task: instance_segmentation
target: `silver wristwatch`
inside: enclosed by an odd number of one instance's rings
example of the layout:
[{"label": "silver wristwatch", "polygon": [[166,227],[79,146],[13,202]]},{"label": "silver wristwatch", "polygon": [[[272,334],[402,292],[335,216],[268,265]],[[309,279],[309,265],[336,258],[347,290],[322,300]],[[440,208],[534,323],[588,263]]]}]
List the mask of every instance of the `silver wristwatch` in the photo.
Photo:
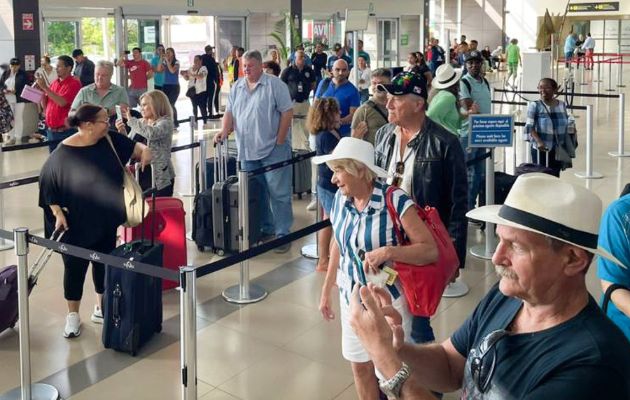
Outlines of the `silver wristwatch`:
[{"label": "silver wristwatch", "polygon": [[404,383],[408,378],[410,374],[409,366],[403,362],[402,366],[398,372],[391,378],[387,380],[379,382],[379,386],[381,390],[390,400],[394,399],[399,399],[402,387]]}]

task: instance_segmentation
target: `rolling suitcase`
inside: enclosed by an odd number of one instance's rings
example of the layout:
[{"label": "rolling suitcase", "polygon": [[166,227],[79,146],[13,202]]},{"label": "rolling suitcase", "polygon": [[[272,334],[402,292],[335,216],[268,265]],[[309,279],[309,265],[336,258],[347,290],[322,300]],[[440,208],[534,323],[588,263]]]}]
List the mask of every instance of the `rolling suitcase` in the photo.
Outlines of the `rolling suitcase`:
[{"label": "rolling suitcase", "polygon": [[213,232],[212,203],[213,205],[212,188],[211,188],[197,194],[194,200],[193,219],[192,236],[199,251],[203,251],[207,248],[214,248]]},{"label": "rolling suitcase", "polygon": [[[152,236],[151,227],[155,226],[155,240],[164,245],[163,262],[163,267],[177,271],[182,266],[187,266],[186,230],[185,223],[185,214],[183,202],[179,199],[171,197],[157,197],[154,202],[149,203],[150,208],[144,223],[139,226],[132,228],[121,228],[120,236],[122,243],[129,243],[142,237],[148,237]],[[168,281],[164,280],[162,284],[164,290],[172,289],[178,286],[178,282]],[[137,177],[141,173],[138,165],[134,169]],[[153,182],[152,174],[150,181]],[[152,182],[150,186],[154,186]],[[156,218],[155,222],[152,218]]]},{"label": "rolling suitcase", "polygon": [[[307,194],[311,192],[312,188],[311,186],[312,180],[312,168],[311,159],[307,159],[293,164],[293,194],[296,194],[300,200],[303,194]],[[294,158],[299,155],[311,152],[307,150],[294,150],[292,154]]]},{"label": "rolling suitcase", "polygon": [[[11,265],[0,271],[0,333],[9,328],[13,328],[16,324],[19,318],[18,305],[18,292],[17,269],[17,265]],[[28,282],[28,293],[30,294],[37,282],[38,277],[41,272],[52,255],[53,249],[44,248],[29,271]],[[56,231],[52,234],[51,240],[60,241],[64,233],[63,231],[58,234],[55,240]]]},{"label": "rolling suitcase", "polygon": [[545,158],[546,160],[544,165],[540,163],[540,150],[537,151],[537,156],[539,163],[525,163],[519,164],[516,168],[515,172],[516,176],[518,176],[527,173],[535,173],[533,172],[543,173],[559,177],[559,175],[551,168],[549,168],[549,152],[544,152],[546,156]]},{"label": "rolling suitcase", "polygon": [[[211,189],[214,184],[217,180],[215,176],[215,167],[216,157],[211,157],[206,160],[206,189]],[[227,176],[236,175],[237,171],[237,162],[235,157],[229,155],[227,162]],[[200,193],[202,190],[200,183],[201,183],[201,179],[199,165],[197,162],[195,171],[196,173],[196,193]]]},{"label": "rolling suitcase", "polygon": [[[156,333],[160,332],[162,328],[162,279],[106,265],[105,270],[105,292],[103,298],[103,320],[102,340],[104,347],[128,353],[135,356],[140,348]],[[161,243],[155,242],[155,230],[156,218],[152,218],[151,241],[144,240],[144,219],[141,229],[141,239],[120,245],[110,254],[120,257],[139,262],[162,267],[164,247]],[[152,190],[152,196],[153,210],[157,209],[155,205],[155,190]]]},{"label": "rolling suitcase", "polygon": [[[220,255],[229,252],[239,252],[239,203],[238,180],[236,176],[226,176],[226,161],[227,153],[225,146],[221,145],[217,152],[219,156],[217,160],[217,181],[211,189],[212,201],[212,219],[213,251]],[[260,237],[260,219],[253,215],[260,208],[258,195],[263,191],[259,180],[255,177],[250,179],[248,188],[249,196],[249,238],[250,244],[256,243]]]}]

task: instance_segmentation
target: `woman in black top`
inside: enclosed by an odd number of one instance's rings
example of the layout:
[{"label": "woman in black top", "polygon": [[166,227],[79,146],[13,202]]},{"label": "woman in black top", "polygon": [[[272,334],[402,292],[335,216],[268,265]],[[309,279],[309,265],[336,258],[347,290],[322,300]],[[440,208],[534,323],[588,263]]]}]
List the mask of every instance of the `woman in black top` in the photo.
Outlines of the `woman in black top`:
[{"label": "woman in black top", "polygon": [[[77,133],[62,141],[55,151],[51,154],[41,170],[39,181],[40,186],[39,205],[44,209],[46,234],[50,235],[54,229],[65,230],[64,242],[108,254],[116,247],[116,228],[126,221],[126,215],[123,197],[123,170],[106,137],[109,127],[107,110],[99,106],[84,104],[68,119],[69,126],[79,128]],[[80,320],[78,312],[83,292],[83,285],[89,261],[66,255],[62,255],[64,263],[64,294],[68,307],[64,336],[70,338],[80,336]],[[121,162],[127,163],[132,156],[141,160],[144,166],[150,163],[151,155],[147,147],[140,143],[135,143],[124,135],[112,132],[110,136]],[[101,301],[104,290],[104,266],[100,263],[92,262],[92,275],[98,301],[91,318],[94,323],[102,323]]]}]

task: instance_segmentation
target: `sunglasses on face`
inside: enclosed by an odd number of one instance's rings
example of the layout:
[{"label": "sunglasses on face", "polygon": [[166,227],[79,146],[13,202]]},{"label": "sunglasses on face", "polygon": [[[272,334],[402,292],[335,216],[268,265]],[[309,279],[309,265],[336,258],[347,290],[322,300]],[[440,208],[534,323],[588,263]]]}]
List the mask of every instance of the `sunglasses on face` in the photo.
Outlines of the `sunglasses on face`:
[{"label": "sunglasses on face", "polygon": [[472,379],[480,393],[485,393],[488,389],[496,366],[497,358],[496,345],[501,339],[510,334],[509,331],[501,329],[493,331],[484,337],[477,349],[476,356],[472,358],[470,365],[470,371]]}]

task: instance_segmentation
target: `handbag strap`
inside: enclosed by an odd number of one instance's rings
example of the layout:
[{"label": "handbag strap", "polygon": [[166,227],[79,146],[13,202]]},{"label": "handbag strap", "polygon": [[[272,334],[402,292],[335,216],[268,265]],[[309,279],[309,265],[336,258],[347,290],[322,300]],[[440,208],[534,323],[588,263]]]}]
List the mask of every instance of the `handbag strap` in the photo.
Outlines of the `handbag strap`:
[{"label": "handbag strap", "polygon": [[[389,186],[386,191],[386,204],[390,217],[393,221],[393,225],[397,241],[401,244],[405,243],[403,232],[402,223],[398,214],[393,204],[393,195],[394,191],[399,188],[393,186]],[[414,206],[423,221],[426,221],[426,213],[424,209],[414,204]]]},{"label": "handbag strap", "polygon": [[115,155],[117,160],[119,161],[119,164],[124,173],[126,170],[116,151],[109,133],[108,132],[105,136]]},{"label": "handbag strap", "polygon": [[611,298],[612,294],[615,290],[620,289],[630,290],[630,289],[620,284],[611,284],[607,289],[604,295],[604,297],[602,303],[602,310],[605,315],[607,315],[608,307],[611,300]]}]

